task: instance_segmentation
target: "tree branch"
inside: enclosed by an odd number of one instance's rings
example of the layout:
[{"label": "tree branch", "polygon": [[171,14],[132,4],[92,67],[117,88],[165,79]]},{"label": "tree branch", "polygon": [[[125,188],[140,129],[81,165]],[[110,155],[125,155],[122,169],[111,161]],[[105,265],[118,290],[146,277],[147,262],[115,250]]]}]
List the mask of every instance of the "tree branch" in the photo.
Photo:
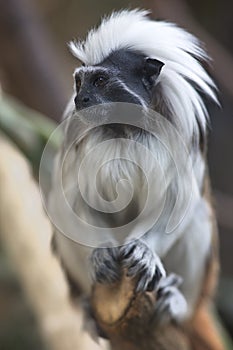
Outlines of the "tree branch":
[{"label": "tree branch", "polygon": [[174,324],[164,326],[158,326],[153,322],[153,318],[157,296],[155,292],[135,293],[135,281],[127,277],[123,277],[123,279],[118,283],[111,285],[96,284],[93,289],[92,302],[94,313],[100,327],[109,338],[113,350],[159,350],[163,349],[182,350],[190,350],[189,342],[182,330]]},{"label": "tree branch", "polygon": [[82,330],[82,315],[80,309],[71,305],[69,298],[68,286],[59,263],[50,251],[50,240],[52,232],[51,224],[43,211],[41,200],[38,188],[31,175],[31,171],[26,161],[16,148],[0,135],[0,237],[8,255],[19,277],[28,299],[29,300],[40,325],[41,331],[50,349],[55,350],[97,350],[101,348],[91,340]]}]

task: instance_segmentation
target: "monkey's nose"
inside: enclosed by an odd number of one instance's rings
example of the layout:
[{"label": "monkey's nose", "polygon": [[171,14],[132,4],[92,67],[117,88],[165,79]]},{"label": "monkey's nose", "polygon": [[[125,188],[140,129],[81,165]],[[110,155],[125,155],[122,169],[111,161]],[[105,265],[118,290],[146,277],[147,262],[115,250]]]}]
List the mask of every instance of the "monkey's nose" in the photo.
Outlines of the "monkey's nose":
[{"label": "monkey's nose", "polygon": [[78,95],[74,98],[74,102],[77,110],[88,107],[90,100],[91,99],[87,96],[83,96],[85,97]]},{"label": "monkey's nose", "polygon": [[82,102],[86,103],[89,102],[90,98],[89,100],[89,97],[83,97]]}]

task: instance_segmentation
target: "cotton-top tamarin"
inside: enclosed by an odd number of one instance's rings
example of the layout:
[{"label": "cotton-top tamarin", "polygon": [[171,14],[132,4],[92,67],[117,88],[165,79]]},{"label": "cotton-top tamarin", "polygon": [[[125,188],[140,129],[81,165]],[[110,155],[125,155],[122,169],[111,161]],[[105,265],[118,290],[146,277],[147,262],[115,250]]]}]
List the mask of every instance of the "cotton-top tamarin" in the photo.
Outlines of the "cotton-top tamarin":
[{"label": "cotton-top tamarin", "polygon": [[[155,310],[157,319],[163,322],[193,323],[193,327],[203,341],[203,349],[221,349],[221,345],[208,340],[212,320],[206,312],[204,319],[201,310],[207,308],[214,287],[218,262],[214,214],[211,208],[206,160],[206,139],[208,115],[203,99],[204,95],[217,103],[214,83],[201,64],[209,58],[196,38],[172,23],[149,20],[147,11],[135,10],[124,10],[104,19],[98,28],[89,32],[85,41],[70,43],[71,52],[83,64],[74,71],[74,93],[66,109],[64,119],[64,141],[57,157],[53,183],[49,201],[49,213],[55,226],[54,240],[56,249],[71,280],[84,294],[88,295],[94,282],[109,284],[121,278],[123,268],[127,270],[127,274],[137,279],[136,292],[161,288],[161,307]],[[128,196],[126,181],[133,189],[132,201],[122,208],[115,202],[118,196],[126,200]],[[81,219],[82,224],[75,223],[65,209],[68,205],[74,215]],[[114,229],[122,227],[124,239],[118,242]],[[146,203],[149,196],[149,212],[140,219],[140,214]],[[95,228],[103,229],[105,237],[95,236]],[[151,225],[146,224],[150,220],[153,215],[157,218]],[[62,180],[63,198],[58,192]],[[128,109],[132,123],[125,118]],[[100,195],[105,204],[98,207]],[[158,166],[166,178],[163,183]],[[186,160],[191,166],[190,170],[185,169]],[[127,107],[117,109],[120,104]]]}]

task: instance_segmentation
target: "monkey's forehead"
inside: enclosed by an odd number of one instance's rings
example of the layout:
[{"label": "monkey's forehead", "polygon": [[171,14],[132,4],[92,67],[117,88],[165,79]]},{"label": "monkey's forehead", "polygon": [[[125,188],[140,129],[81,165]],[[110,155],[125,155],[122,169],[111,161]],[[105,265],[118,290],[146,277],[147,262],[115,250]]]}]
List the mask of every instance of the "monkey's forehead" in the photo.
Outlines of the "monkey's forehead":
[{"label": "monkey's forehead", "polygon": [[112,73],[112,74],[120,72],[122,73],[125,72],[135,71],[135,69],[139,69],[140,67],[144,67],[144,64],[146,56],[140,52],[130,49],[121,49],[113,52],[105,59],[97,65],[90,65],[84,66],[77,68],[74,72],[74,76],[78,76],[81,78],[88,75],[97,74],[108,74]]},{"label": "monkey's forehead", "polygon": [[100,66],[84,66],[76,68],[73,74],[74,77],[78,75],[81,77],[88,74],[92,75],[94,73],[107,73],[108,71],[108,69],[104,67]]}]

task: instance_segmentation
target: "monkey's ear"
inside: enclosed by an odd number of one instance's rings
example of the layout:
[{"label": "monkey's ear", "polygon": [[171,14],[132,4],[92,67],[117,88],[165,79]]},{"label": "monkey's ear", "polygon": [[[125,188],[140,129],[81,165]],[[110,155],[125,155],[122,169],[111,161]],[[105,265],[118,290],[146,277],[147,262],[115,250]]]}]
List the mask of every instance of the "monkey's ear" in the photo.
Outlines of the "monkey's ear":
[{"label": "monkey's ear", "polygon": [[154,85],[160,73],[162,68],[164,65],[164,63],[156,59],[152,58],[146,58],[144,62],[143,73],[143,81],[146,86],[152,88]]}]

